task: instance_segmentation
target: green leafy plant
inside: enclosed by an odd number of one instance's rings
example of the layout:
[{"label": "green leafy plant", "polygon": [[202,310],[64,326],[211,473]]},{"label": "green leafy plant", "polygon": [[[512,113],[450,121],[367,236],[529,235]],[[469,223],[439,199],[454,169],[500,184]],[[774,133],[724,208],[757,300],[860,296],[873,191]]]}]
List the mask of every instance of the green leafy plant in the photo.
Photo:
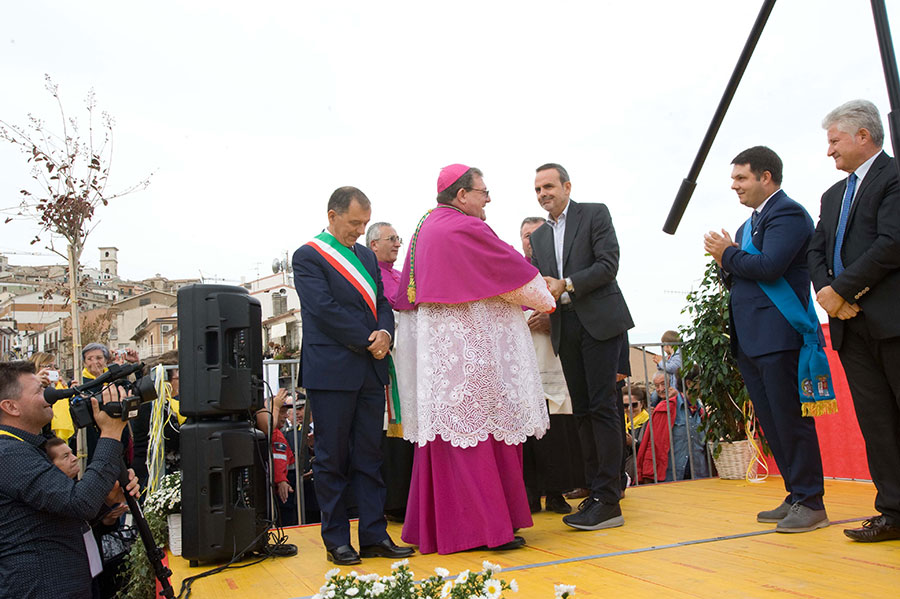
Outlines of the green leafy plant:
[{"label": "green leafy plant", "polygon": [[695,392],[699,394],[705,406],[705,412],[701,426],[707,440],[713,443],[713,456],[718,457],[722,442],[733,442],[747,439],[746,427],[748,410],[749,396],[730,348],[729,323],[729,293],[719,278],[717,262],[710,260],[699,287],[687,295],[687,304],[681,312],[690,316],[691,324],[679,328],[684,342],[682,348],[685,372],[695,366],[699,366],[699,375],[695,381]]},{"label": "green leafy plant", "polygon": [[[155,492],[149,494],[144,504],[144,514],[157,546],[168,545],[168,532],[167,515],[175,513],[179,513],[181,509],[181,471],[164,476]],[[142,542],[138,540],[132,546],[130,552],[126,557],[120,573],[123,584],[117,599],[154,599],[156,586],[155,575]]]}]

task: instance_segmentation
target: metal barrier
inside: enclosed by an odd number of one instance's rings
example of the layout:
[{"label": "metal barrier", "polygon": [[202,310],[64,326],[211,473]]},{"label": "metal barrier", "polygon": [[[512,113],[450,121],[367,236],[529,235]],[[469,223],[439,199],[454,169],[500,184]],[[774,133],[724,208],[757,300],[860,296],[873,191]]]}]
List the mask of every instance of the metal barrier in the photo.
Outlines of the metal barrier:
[{"label": "metal barrier", "polygon": [[[657,475],[656,441],[653,429],[653,411],[656,405],[651,399],[655,393],[651,378],[659,372],[666,372],[664,389],[666,396],[657,401],[665,401],[672,386],[679,392],[676,398],[675,420],[673,422],[670,409],[666,409],[667,428],[669,432],[669,465],[667,475],[671,472],[671,480],[684,480],[688,471],[678,472],[675,440],[678,436],[679,428],[683,427],[690,479],[708,477],[713,470],[711,459],[701,432],[697,430],[700,412],[703,408],[700,398],[689,398],[677,372],[667,373],[671,360],[661,348],[665,345],[680,347],[682,342],[666,343],[631,343],[630,348],[639,350],[644,358],[642,362],[642,373],[634,373],[626,379],[623,391],[630,396],[632,385],[641,380],[646,393],[645,406],[650,418],[644,426],[648,427],[643,434],[641,443],[650,442],[653,470],[653,483],[641,482],[637,458],[639,446],[633,434],[631,444],[635,475],[632,485],[650,484],[662,482]],[[298,432],[297,421],[297,400],[293,404],[291,417],[293,444],[295,451],[295,475],[294,489],[297,499],[298,523],[306,524],[306,499],[303,487],[303,466],[309,453],[307,441],[312,411],[305,408],[302,422]],[[288,366],[290,374],[287,388],[292,397],[297,397],[300,359],[286,359],[280,360],[268,359],[263,362],[264,366],[271,365]],[[657,370],[648,369],[646,356],[648,348],[658,349],[662,356]],[[633,422],[635,412],[630,404],[628,410],[629,420]],[[274,492],[270,490],[273,511],[276,499]],[[691,405],[696,405],[696,413],[691,413]],[[269,431],[269,445],[271,454],[271,431]],[[276,421],[277,415],[273,415],[272,422]]]},{"label": "metal barrier", "polygon": [[[664,343],[631,343],[630,348],[640,350],[642,357],[642,373],[634,373],[626,379],[624,391],[630,396],[634,380],[642,375],[643,387],[646,392],[645,407],[650,418],[644,426],[649,428],[649,438],[653,472],[653,483],[664,482],[659,480],[657,465],[656,441],[653,426],[653,412],[659,402],[668,400],[670,390],[674,387],[677,393],[675,401],[675,418],[673,422],[670,408],[665,409],[667,428],[669,435],[668,463],[665,481],[710,477],[712,470],[712,463],[702,431],[697,430],[703,405],[701,398],[690,398],[679,371],[681,367],[680,360],[674,361],[662,349],[665,344],[679,349],[683,342]],[[683,439],[679,435],[682,426],[690,476],[678,464],[683,455],[676,455],[676,441]],[[641,481],[638,459],[639,443],[632,434],[631,447],[634,458],[634,485],[649,484]],[[662,357],[656,370],[651,371],[647,364],[647,348],[658,348]],[[657,393],[651,380],[659,373],[664,374],[664,397],[651,401]],[[628,409],[629,421],[633,422],[635,414],[633,406],[629,403]],[[648,432],[645,428],[640,444],[648,442]]]},{"label": "metal barrier", "polygon": [[[263,361],[263,366],[270,365],[279,365],[279,372],[282,365],[288,366],[290,373],[289,385],[286,387],[293,398],[292,402],[291,429],[295,454],[295,477],[294,490],[297,501],[297,508],[298,522],[306,525],[305,508],[306,499],[303,487],[303,466],[308,455],[308,446],[307,442],[311,415],[311,409],[304,409],[304,415],[299,432],[297,428],[297,406],[296,393],[299,388],[298,384],[300,359],[285,359],[279,360],[267,359]],[[273,512],[269,515],[274,518],[275,498],[273,489],[270,489],[270,494]],[[271,455],[271,445],[272,433],[271,429],[268,433],[269,452]],[[277,419],[277,415],[273,414],[271,419],[272,427]],[[266,396],[270,395],[267,389]]]}]

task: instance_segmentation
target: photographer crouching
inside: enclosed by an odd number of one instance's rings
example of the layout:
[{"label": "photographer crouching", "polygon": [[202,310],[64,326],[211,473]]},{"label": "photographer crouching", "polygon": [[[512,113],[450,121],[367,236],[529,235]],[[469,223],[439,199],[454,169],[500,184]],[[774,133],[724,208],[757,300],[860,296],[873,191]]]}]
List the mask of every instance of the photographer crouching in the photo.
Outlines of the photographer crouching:
[{"label": "photographer crouching", "polygon": [[[0,362],[0,531],[0,599],[15,597],[63,598],[92,596],[92,579],[101,567],[96,543],[86,522],[98,515],[108,493],[113,489],[122,468],[122,433],[127,423],[100,410],[96,398],[90,400],[94,420],[100,432],[93,457],[80,481],[72,480],[52,463],[43,449],[46,439],[39,433],[53,417],[53,408],[44,400],[42,383],[29,362]],[[112,384],[102,391],[102,403],[121,401],[125,394]],[[132,479],[126,491],[133,496],[139,495],[136,480]]]}]

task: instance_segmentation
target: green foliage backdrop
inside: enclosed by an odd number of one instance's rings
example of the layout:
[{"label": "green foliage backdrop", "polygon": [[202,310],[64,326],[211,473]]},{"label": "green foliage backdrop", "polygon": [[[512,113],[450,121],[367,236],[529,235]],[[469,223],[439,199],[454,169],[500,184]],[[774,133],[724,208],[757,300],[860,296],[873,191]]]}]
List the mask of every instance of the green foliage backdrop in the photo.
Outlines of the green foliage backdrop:
[{"label": "green foliage backdrop", "polygon": [[701,368],[697,382],[706,410],[702,425],[706,438],[714,444],[714,455],[718,456],[720,450],[719,443],[739,441],[747,438],[746,427],[745,406],[750,400],[730,347],[729,326],[729,292],[719,279],[717,263],[711,260],[707,266],[702,280],[698,288],[687,295],[687,304],[682,313],[690,316],[690,325],[681,327],[680,331],[685,342],[682,349],[686,371],[695,364]]}]

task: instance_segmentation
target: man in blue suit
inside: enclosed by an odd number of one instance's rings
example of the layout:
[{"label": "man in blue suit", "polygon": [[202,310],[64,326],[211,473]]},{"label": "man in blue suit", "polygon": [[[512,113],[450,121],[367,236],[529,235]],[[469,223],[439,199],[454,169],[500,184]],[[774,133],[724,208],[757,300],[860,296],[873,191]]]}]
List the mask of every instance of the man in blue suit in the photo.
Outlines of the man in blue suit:
[{"label": "man in blue suit", "polygon": [[[733,160],[732,187],[742,204],[754,210],[750,222],[738,230],[734,243],[727,231],[707,233],[704,246],[723,270],[730,285],[731,344],[756,413],[783,478],[788,497],[777,508],[758,513],[759,522],[777,522],[777,532],[806,532],[829,525],[823,501],[824,489],[822,464],[813,417],[803,417],[798,382],[798,367],[803,338],[760,285],[784,279],[806,311],[811,298],[809,273],[806,261],[807,247],[814,230],[811,218],[805,209],[781,190],[782,162],[775,152],[763,145],[743,151]],[[752,248],[747,245],[746,234],[751,235]]]},{"label": "man in blue suit", "polygon": [[[342,187],[334,191],[328,203],[328,228],[293,254],[294,281],[300,300],[303,331],[301,354],[301,376],[316,425],[316,459],[313,463],[316,494],[322,513],[321,532],[329,560],[339,565],[358,564],[361,557],[405,558],[414,552],[412,548],[396,546],[387,534],[384,513],[385,488],[381,475],[381,437],[385,400],[385,386],[389,381],[388,360],[395,320],[385,296],[375,254],[355,241],[364,233],[371,214],[370,200],[355,187]],[[359,553],[350,545],[350,531],[347,507],[348,485],[356,496],[359,513]]]}]

